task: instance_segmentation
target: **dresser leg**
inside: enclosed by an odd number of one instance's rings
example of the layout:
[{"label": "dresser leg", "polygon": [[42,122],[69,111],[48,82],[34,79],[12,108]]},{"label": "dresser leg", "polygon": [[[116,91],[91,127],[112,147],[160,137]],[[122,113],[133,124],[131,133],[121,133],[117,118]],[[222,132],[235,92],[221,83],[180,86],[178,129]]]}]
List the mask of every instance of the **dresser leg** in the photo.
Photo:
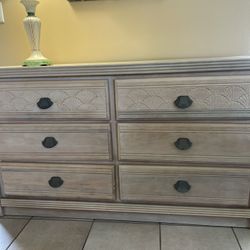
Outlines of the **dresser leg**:
[{"label": "dresser leg", "polygon": [[1,206],[0,209],[0,216],[1,218],[4,214],[3,215],[3,210]]},{"label": "dresser leg", "polygon": [[247,228],[249,228],[250,230],[250,219],[248,219]]}]

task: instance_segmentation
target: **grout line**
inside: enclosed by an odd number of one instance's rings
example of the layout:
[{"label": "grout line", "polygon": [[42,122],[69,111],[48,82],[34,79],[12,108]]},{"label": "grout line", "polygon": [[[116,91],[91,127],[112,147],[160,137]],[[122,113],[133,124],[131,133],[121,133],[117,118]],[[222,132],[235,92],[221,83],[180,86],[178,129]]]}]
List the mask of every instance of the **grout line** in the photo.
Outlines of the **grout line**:
[{"label": "grout line", "polygon": [[86,244],[89,237],[91,231],[93,227],[95,220],[93,220],[88,233],[86,238],[83,244],[82,250],[84,250]]},{"label": "grout line", "polygon": [[231,228],[235,237],[236,240],[239,246],[240,250],[243,250],[240,243],[236,233],[235,232],[234,228]]},{"label": "grout line", "polygon": [[33,216],[33,218],[31,219],[36,220],[45,220],[52,221],[50,220],[55,221],[76,221],[91,222],[94,220],[90,218],[84,219],[86,218],[82,218],[78,217],[80,218],[74,217],[75,218],[67,217],[55,217],[39,216]]},{"label": "grout line", "polygon": [[7,247],[6,250],[8,250],[10,247],[15,241],[23,231],[30,222],[31,221],[33,217],[30,217],[26,223],[24,225],[16,236],[12,241]]},{"label": "grout line", "polygon": [[163,224],[159,223],[159,244],[160,250],[162,250],[162,232],[161,231],[162,225]]}]

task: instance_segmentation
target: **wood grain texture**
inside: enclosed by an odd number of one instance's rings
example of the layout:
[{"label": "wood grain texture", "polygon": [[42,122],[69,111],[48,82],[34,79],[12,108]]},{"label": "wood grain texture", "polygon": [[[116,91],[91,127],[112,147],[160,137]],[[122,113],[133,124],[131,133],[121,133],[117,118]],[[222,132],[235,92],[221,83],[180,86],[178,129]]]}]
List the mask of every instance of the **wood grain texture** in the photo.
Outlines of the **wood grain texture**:
[{"label": "wood grain texture", "polygon": [[[121,200],[128,201],[151,203],[158,203],[186,205],[226,206],[231,206],[248,207],[249,203],[250,187],[250,169],[234,169],[220,168],[190,167],[154,166],[125,166],[119,166]],[[186,181],[192,187],[187,193],[181,193],[176,190],[174,186],[178,181]]]},{"label": "wood grain texture", "polygon": [[[2,189],[1,204],[5,213],[9,209],[35,209],[53,212],[99,213],[112,214],[117,218],[120,214],[127,218],[131,215],[151,216],[151,220],[157,217],[184,216],[213,218],[243,220],[250,218],[249,201],[249,175],[248,171],[250,162],[249,150],[250,142],[250,58],[246,57],[228,58],[181,60],[108,64],[65,65],[40,68],[5,67],[0,69],[0,161],[13,163],[4,166]],[[176,169],[175,173],[170,173],[169,167],[159,171],[158,167],[148,172],[145,167],[140,173],[130,172],[120,172],[124,186],[120,188],[118,165],[130,163],[131,167],[136,164],[157,166],[167,164],[178,165],[186,168]],[[173,182],[183,178],[191,182],[191,191],[183,196],[173,193]],[[179,110],[172,104],[179,95],[189,95],[193,101],[192,106],[185,110]],[[64,189],[48,190],[48,179],[59,174],[64,181]],[[177,149],[173,143],[179,138],[190,138],[193,147],[185,151]],[[46,110],[37,109],[37,101],[42,97],[49,97],[54,103],[52,107]],[[53,137],[59,142],[54,148],[46,149],[41,145],[45,137]],[[32,165],[20,164],[13,164],[14,162],[28,162]],[[43,166],[34,164],[39,162],[49,163]],[[224,167],[224,173],[218,171],[220,167]],[[205,166],[211,166],[210,170],[206,172]],[[120,200],[120,190],[124,201]],[[134,199],[129,192],[135,193]],[[187,119],[196,119],[193,123]],[[106,165],[100,169],[99,164]],[[63,166],[58,163],[67,164]]]},{"label": "wood grain texture", "polygon": [[[120,79],[116,80],[117,115],[119,119],[166,119],[177,118],[181,119],[198,118],[206,119],[211,117],[216,118],[243,118],[250,117],[250,76],[226,76],[208,76],[200,77],[194,76],[186,77],[170,77],[142,78]],[[179,96],[189,96],[193,102],[191,106],[185,109],[178,108],[174,103]]]},{"label": "wood grain texture", "polygon": [[91,226],[91,222],[79,221],[41,220],[33,219],[18,237],[15,241],[10,247],[9,250],[42,250],[46,249],[61,250],[81,250],[86,239]]},{"label": "wood grain texture", "polygon": [[[107,124],[45,124],[18,124],[0,125],[0,138],[1,142],[0,147],[0,158],[4,161],[18,161],[23,160],[29,161],[48,160],[53,161],[96,160],[111,160],[112,158],[110,128],[111,127]],[[42,141],[47,137],[54,137],[59,143],[53,148],[48,149],[43,146]]]},{"label": "wood grain texture", "polygon": [[83,250],[160,250],[159,239],[159,228],[158,224],[147,224],[125,223],[98,222],[94,222],[94,223],[86,244]]},{"label": "wood grain texture", "polygon": [[[115,197],[114,170],[114,166],[91,165],[87,165],[41,164],[11,164],[1,164],[4,192],[7,197],[17,196],[36,197],[43,197],[59,199],[65,198],[69,199],[102,200],[113,200]],[[63,181],[63,186],[56,188],[51,187],[48,182],[53,177],[60,177]]]},{"label": "wood grain texture", "polygon": [[[199,162],[241,164],[250,164],[250,157],[248,149],[250,146],[250,124],[219,123],[215,124],[211,123],[153,123],[155,124],[145,123],[141,124],[137,123],[123,123],[118,125],[119,147],[119,156],[120,160],[131,161],[155,161],[162,162],[167,161],[184,163],[182,162]],[[187,150],[180,150],[176,148],[175,143],[179,138],[188,138],[192,143],[192,147]]]},{"label": "wood grain texture", "polygon": [[250,219],[250,208],[229,208],[190,206],[159,205],[139,204],[117,203],[86,202],[70,201],[44,200],[10,199],[2,198],[1,201],[3,208],[22,208],[43,209],[62,210],[69,211],[67,210],[84,211],[124,213],[152,214],[165,215],[177,215],[194,216],[203,217],[201,216],[210,217],[233,218],[241,218]]},{"label": "wood grain texture", "polygon": [[[0,98],[1,102],[0,109],[0,120],[28,120],[32,119],[43,120],[69,119],[109,119],[109,108],[108,85],[106,80],[81,80],[81,78],[73,79],[75,78],[49,79],[45,78],[41,80],[12,81],[11,83],[0,83]],[[42,110],[37,105],[40,98],[48,97],[54,103],[50,108]]]},{"label": "wood grain texture", "polygon": [[0,250],[5,250],[9,246],[19,233],[24,227],[28,222],[28,219],[20,219],[18,218],[14,219],[0,218]]},{"label": "wood grain texture", "polygon": [[210,249],[217,250],[241,250],[234,236],[233,232],[231,228],[200,227],[181,226],[165,225],[161,225],[162,238],[161,236],[162,242],[162,250],[178,250],[182,249],[189,250],[212,250]]},{"label": "wood grain texture", "polygon": [[250,248],[250,229],[235,228],[233,229],[235,233],[241,247],[241,250],[249,250]]}]

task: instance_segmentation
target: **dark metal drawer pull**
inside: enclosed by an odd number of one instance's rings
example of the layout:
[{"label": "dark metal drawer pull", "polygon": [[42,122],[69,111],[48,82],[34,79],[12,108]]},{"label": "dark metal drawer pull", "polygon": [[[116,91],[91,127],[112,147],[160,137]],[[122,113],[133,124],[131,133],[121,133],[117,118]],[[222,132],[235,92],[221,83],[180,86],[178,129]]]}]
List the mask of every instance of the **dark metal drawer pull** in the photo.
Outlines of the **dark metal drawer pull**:
[{"label": "dark metal drawer pull", "polygon": [[50,186],[54,188],[58,188],[63,185],[64,181],[60,178],[62,177],[53,176],[55,177],[51,177],[51,178],[48,182]]},{"label": "dark metal drawer pull", "polygon": [[175,143],[176,148],[180,150],[186,150],[192,147],[192,142],[187,138],[179,138]]},{"label": "dark metal drawer pull", "polygon": [[177,107],[181,109],[185,109],[191,106],[193,102],[191,98],[188,96],[180,96],[175,100],[174,104],[175,102],[176,107]]},{"label": "dark metal drawer pull", "polygon": [[53,103],[50,98],[44,97],[43,98],[39,98],[41,99],[37,102],[37,106],[41,109],[46,109],[50,108],[53,104]]},{"label": "dark metal drawer pull", "polygon": [[42,145],[46,148],[51,148],[55,147],[58,143],[58,141],[53,137],[47,137],[42,141]]},{"label": "dark metal drawer pull", "polygon": [[191,186],[188,182],[183,180],[178,180],[180,181],[177,181],[174,185],[175,190],[180,193],[186,193],[190,191],[191,190]]}]

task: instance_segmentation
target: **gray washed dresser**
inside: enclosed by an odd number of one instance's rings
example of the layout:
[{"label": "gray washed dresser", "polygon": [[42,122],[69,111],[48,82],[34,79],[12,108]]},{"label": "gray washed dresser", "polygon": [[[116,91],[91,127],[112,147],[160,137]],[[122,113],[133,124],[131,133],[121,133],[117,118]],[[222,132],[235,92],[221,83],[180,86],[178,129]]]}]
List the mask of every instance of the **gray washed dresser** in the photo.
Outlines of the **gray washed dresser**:
[{"label": "gray washed dresser", "polygon": [[96,64],[46,67],[42,68],[0,68],[0,123],[1,215],[19,215],[60,216],[67,217],[172,222],[223,225],[249,226],[250,216],[250,59],[242,57],[210,59],[143,62],[108,64]]}]

